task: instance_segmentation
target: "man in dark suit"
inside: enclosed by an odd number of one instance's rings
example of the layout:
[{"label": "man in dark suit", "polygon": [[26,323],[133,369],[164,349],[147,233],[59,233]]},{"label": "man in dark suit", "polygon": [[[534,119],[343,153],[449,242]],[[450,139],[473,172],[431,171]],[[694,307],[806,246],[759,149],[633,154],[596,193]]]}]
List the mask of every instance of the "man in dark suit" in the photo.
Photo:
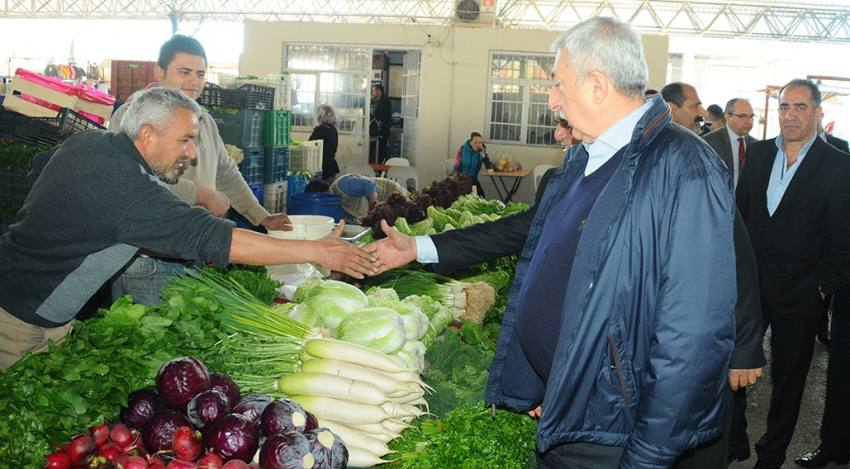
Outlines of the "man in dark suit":
[{"label": "man in dark suit", "polygon": [[[802,467],[813,468],[823,468],[832,462],[841,463],[850,460],[850,289],[845,289],[825,298],[817,336],[819,340],[829,345],[829,356],[827,370],[827,387],[825,404],[820,433],[821,443],[817,449],[799,458],[795,462]],[[831,145],[847,153],[848,149],[848,142],[824,132],[820,120],[818,126],[818,135]],[[831,335],[829,331],[829,311],[831,305],[833,309]]]},{"label": "man in dark suit", "polygon": [[[747,424],[745,415],[746,405],[746,386],[755,383],[762,373],[762,368],[766,363],[763,347],[764,328],[761,310],[756,261],[749,238],[739,213],[735,215],[734,236],[736,255],[737,300],[736,305],[736,335],[735,346],[729,368],[729,374],[731,391],[729,412],[722,437],[718,439],[685,452],[674,465],[674,469],[689,469],[720,468],[734,461],[743,461],[750,457],[749,443],[746,432]],[[679,88],[693,90],[688,92],[696,102],[700,101],[696,89],[686,83],[678,83]],[[739,130],[750,132],[752,120],[741,119],[734,124],[750,124]],[[715,132],[726,134],[725,126]],[[742,112],[746,110],[739,107],[738,111]],[[717,114],[723,114],[722,108]],[[712,146],[717,153],[719,149]],[[752,113],[751,106],[748,112]]]},{"label": "man in dark suit", "polygon": [[704,135],[703,138],[718,154],[732,173],[734,181],[737,185],[740,168],[743,162],[747,146],[757,140],[748,134],[752,129],[755,118],[751,104],[745,98],[733,98],[726,103],[725,114],[727,124],[723,127]]},{"label": "man in dark suit", "polygon": [[824,296],[850,286],[850,181],[850,158],[816,136],[816,123],[821,114],[821,94],[814,82],[798,79],[790,82],[781,89],[779,97],[779,119],[781,135],[773,139],[751,143],[747,153],[747,163],[743,166],[736,192],[738,208],[745,223],[758,261],[764,316],[772,331],[771,342],[773,388],[766,432],[756,445],[758,461],[755,467],[765,469],[782,467],[797,421],[806,378],[812,357],[816,330]]}]

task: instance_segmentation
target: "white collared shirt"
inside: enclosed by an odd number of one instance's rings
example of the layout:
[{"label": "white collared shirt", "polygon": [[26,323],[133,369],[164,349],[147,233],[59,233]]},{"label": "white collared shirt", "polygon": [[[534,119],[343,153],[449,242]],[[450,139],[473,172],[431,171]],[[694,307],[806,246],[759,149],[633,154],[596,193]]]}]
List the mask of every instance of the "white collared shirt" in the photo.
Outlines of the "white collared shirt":
[{"label": "white collared shirt", "polygon": [[622,148],[626,146],[631,140],[634,129],[639,121],[651,106],[651,100],[647,100],[643,105],[633,111],[625,117],[621,119],[601,135],[591,144],[583,143],[589,157],[587,163],[584,174],[587,176],[591,174],[603,165]]},{"label": "white collared shirt", "polygon": [[771,217],[780,203],[797,170],[818,136],[816,132],[805,145],[799,151],[796,162],[789,168],[787,166],[787,158],[782,149],[784,142],[784,138],[781,134],[776,137],[775,143],[777,147],[777,151],[771,172],[767,192],[767,208]]}]

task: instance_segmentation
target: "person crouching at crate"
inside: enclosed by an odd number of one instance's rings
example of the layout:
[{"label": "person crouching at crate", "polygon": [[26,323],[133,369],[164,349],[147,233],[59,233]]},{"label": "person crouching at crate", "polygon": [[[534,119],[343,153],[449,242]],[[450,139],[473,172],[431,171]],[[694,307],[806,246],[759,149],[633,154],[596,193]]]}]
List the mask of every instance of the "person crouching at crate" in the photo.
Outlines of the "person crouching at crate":
[{"label": "person crouching at crate", "polygon": [[353,174],[347,174],[340,177],[331,185],[321,180],[313,180],[305,188],[306,193],[329,193],[339,196],[342,208],[350,215],[349,221],[353,221],[367,214],[371,205],[384,200],[392,193],[397,191],[408,198],[409,192],[396,182],[385,178],[369,177]]},{"label": "person crouching at crate", "polygon": [[327,104],[320,104],[316,110],[316,116],[318,124],[314,128],[308,140],[323,140],[322,170],[323,180],[329,184],[333,182],[340,170],[338,165],[335,159],[338,146],[338,133],[335,125],[337,121],[333,108]]},{"label": "person crouching at crate", "polygon": [[[206,209],[216,217],[223,217],[231,207],[256,226],[261,225],[270,230],[288,230],[289,218],[284,214],[271,215],[260,203],[240,173],[236,164],[226,151],[217,126],[207,110],[203,109],[195,144],[197,158],[183,168],[182,174],[164,179],[169,189],[183,201]],[[155,69],[156,82],[148,87],[161,86],[179,90],[192,99],[197,100],[204,89],[207,60],[204,48],[197,39],[181,35],[175,35],[162,45]],[[113,301],[131,293],[135,302],[147,305],[161,304],[159,293],[164,286],[169,276],[182,274],[187,264],[186,260],[169,258],[152,253],[140,253],[112,284]],[[133,94],[113,115],[108,127],[111,131],[119,129],[123,116],[132,105],[137,94]]]}]

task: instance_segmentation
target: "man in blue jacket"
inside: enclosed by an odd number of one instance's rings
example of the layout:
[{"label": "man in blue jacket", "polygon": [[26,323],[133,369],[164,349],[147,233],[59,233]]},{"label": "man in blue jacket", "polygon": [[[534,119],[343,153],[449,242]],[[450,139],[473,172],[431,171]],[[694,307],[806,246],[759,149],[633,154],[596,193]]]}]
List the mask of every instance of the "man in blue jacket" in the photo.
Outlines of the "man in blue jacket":
[{"label": "man in blue jacket", "polygon": [[539,468],[668,468],[682,452],[721,435],[726,407],[727,371],[735,335],[736,278],[733,239],[734,201],[732,180],[726,167],[697,135],[671,122],[670,109],[660,96],[644,99],[648,73],[639,37],[624,24],[610,18],[596,17],[572,27],[555,42],[554,86],[550,95],[550,108],[564,113],[583,144],[571,146],[563,166],[546,173],[532,208],[497,221],[413,240],[383,227],[389,237],[370,246],[387,269],[414,260],[436,262],[441,272],[500,256],[518,243],[524,243],[504,318],[486,394],[487,403],[525,410],[541,419],[537,436]]}]

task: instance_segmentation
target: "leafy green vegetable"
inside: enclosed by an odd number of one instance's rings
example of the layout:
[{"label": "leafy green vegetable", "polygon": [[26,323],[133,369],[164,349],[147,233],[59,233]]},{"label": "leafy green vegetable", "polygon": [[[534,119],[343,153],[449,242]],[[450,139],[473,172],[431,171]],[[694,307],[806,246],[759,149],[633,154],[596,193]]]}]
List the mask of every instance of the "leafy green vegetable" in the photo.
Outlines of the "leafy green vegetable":
[{"label": "leafy green vegetable", "polygon": [[294,302],[303,303],[313,308],[322,321],[322,326],[335,331],[342,320],[351,313],[369,307],[369,301],[365,294],[356,287],[340,281],[311,279],[301,284],[293,295]]},{"label": "leafy green vegetable", "polygon": [[459,333],[450,328],[437,338],[427,351],[425,359],[430,365],[423,373],[429,386],[436,391],[427,397],[431,412],[438,416],[446,416],[448,412],[462,404],[474,404],[484,399],[484,394],[494,353],[492,349],[468,346],[461,341]]},{"label": "leafy green vegetable", "polygon": [[192,302],[176,301],[173,306],[159,309],[132,304],[128,298],[118,300],[102,317],[74,323],[74,332],[59,346],[51,345],[48,352],[28,355],[0,374],[0,458],[9,468],[40,469],[46,464],[45,455],[50,453],[50,446],[68,442],[71,436],[107,419],[116,421],[120,406],[125,405],[128,394],[132,391],[153,385],[157,371],[164,362],[172,358],[192,354],[208,364],[216,365],[217,355],[204,353],[221,339],[215,317],[205,312],[205,308],[186,307]]},{"label": "leafy green vegetable", "polygon": [[401,438],[390,443],[390,449],[398,451],[400,459],[393,463],[392,467],[424,469],[466,468],[473,469],[509,469],[536,468],[536,440],[537,421],[525,414],[499,409],[493,419],[490,409],[481,401],[474,404],[464,404],[451,412],[445,418],[438,420],[430,419],[415,423],[416,428],[404,430]]},{"label": "leafy green vegetable", "polygon": [[391,355],[401,350],[407,340],[404,321],[399,313],[393,309],[386,307],[372,307],[360,309],[346,316],[339,324],[334,336],[338,339],[356,344]]},{"label": "leafy green vegetable", "polygon": [[239,264],[232,264],[225,269],[212,266],[205,267],[204,270],[209,270],[237,282],[246,290],[265,304],[271,304],[280,294],[279,287],[284,284],[268,276],[266,268],[262,266],[254,266]]}]

